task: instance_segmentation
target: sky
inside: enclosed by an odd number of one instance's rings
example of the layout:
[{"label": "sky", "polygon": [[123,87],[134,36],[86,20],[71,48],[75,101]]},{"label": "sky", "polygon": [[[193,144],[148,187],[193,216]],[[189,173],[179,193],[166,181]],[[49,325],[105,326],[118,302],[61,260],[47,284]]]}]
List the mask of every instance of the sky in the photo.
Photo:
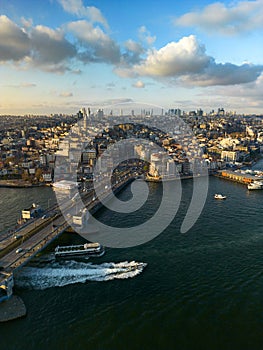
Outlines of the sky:
[{"label": "sky", "polygon": [[217,2],[206,0],[194,1],[160,0],[110,0],[0,0],[0,115],[9,114],[13,115],[63,113],[76,113],[81,107],[89,107],[93,110],[132,103],[144,104],[150,106],[156,105],[166,109],[178,108],[184,111],[196,110],[200,108],[207,112],[221,108],[239,113],[250,113],[263,114],[263,0]]}]

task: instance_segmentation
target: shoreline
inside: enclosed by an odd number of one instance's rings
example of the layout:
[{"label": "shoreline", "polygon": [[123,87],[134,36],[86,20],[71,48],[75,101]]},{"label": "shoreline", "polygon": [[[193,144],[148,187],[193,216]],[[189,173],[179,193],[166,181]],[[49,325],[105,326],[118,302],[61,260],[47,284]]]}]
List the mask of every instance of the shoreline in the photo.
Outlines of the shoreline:
[{"label": "shoreline", "polygon": [[35,184],[29,183],[31,182],[26,182],[22,180],[0,180],[0,188],[28,188],[43,187],[50,186],[50,185],[45,183]]},{"label": "shoreline", "polygon": [[140,179],[147,182],[156,182],[154,183],[169,182],[178,181],[197,178],[200,178],[212,175],[211,173],[208,173],[204,175],[182,175],[178,177],[174,177],[168,178],[170,177],[164,178],[153,178],[147,177],[144,179]]}]

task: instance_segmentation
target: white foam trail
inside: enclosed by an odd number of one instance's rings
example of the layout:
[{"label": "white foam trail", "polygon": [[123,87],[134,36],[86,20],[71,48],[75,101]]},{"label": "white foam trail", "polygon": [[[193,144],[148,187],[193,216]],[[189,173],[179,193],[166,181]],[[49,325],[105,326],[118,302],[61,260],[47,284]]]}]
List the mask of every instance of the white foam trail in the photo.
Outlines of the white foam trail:
[{"label": "white foam trail", "polygon": [[47,265],[43,268],[35,267],[25,267],[16,273],[15,278],[15,283],[18,287],[42,290],[53,287],[62,287],[70,284],[79,283],[84,283],[87,281],[107,281],[115,279],[125,279],[134,277],[142,272],[144,268],[147,264],[142,262],[128,261],[117,263],[112,262],[108,263],[104,263],[97,265],[90,263],[71,261],[64,261],[62,262],[57,262]]}]

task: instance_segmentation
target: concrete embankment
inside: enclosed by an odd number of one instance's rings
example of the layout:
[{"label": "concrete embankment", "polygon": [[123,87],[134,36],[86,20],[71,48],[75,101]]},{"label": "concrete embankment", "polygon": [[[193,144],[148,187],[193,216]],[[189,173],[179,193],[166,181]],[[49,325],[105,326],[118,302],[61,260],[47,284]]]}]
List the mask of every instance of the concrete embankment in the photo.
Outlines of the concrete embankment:
[{"label": "concrete embankment", "polygon": [[16,295],[12,295],[10,298],[0,303],[0,322],[5,322],[13,320],[22,317],[26,315],[26,309],[25,305],[23,301],[20,297]]},{"label": "concrete embankment", "polygon": [[0,180],[0,189],[1,187],[8,188],[30,188],[46,186],[46,184],[45,183],[33,184],[30,182],[25,181],[21,180],[17,179],[19,180]]}]

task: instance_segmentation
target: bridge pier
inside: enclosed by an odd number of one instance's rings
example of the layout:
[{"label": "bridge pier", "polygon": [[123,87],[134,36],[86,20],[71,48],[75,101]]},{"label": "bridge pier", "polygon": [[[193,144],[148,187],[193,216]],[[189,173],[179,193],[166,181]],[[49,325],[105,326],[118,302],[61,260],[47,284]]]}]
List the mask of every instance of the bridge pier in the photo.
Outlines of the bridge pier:
[{"label": "bridge pier", "polygon": [[2,293],[0,295],[0,302],[1,302],[11,297],[13,293],[14,281],[13,273],[9,273],[4,271],[0,273],[0,288]]},{"label": "bridge pier", "polygon": [[25,316],[27,311],[25,305],[23,301],[20,297],[16,295],[12,295],[10,298],[0,303],[0,323],[9,321],[17,319]]}]

